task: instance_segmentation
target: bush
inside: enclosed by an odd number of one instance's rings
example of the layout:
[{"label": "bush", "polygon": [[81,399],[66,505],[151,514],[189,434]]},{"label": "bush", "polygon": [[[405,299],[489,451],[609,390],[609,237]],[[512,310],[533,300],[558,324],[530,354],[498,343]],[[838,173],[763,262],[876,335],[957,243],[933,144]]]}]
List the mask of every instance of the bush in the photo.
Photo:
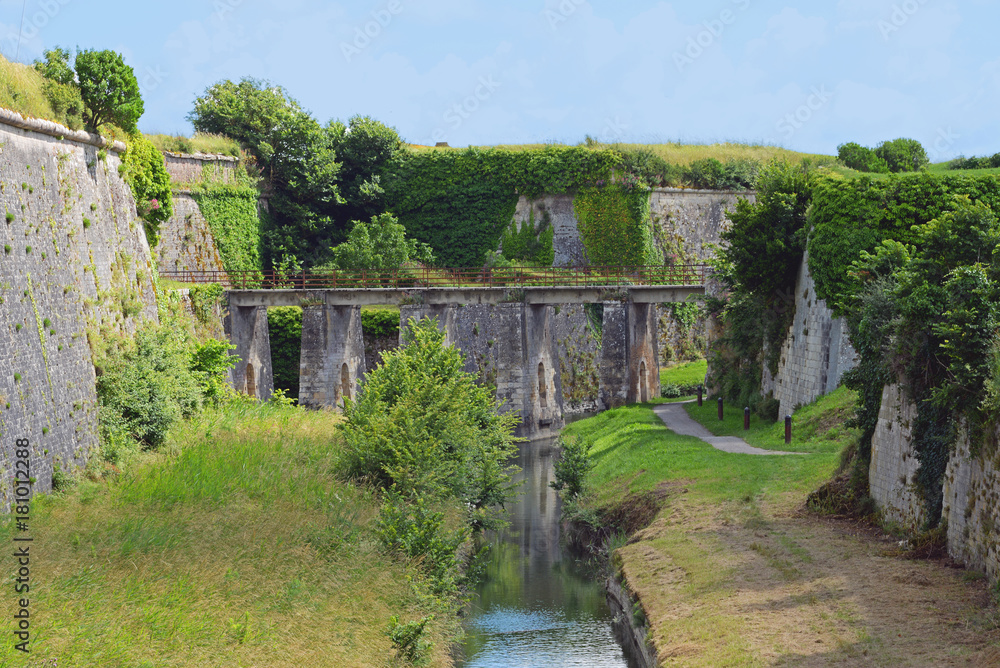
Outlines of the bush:
[{"label": "bush", "polygon": [[332,260],[327,264],[315,267],[313,271],[319,273],[339,271],[390,271],[399,269],[409,262],[414,261],[430,263],[434,260],[430,247],[411,239],[406,239],[405,228],[399,224],[395,217],[387,213],[371,217],[371,222],[355,221],[346,242],[332,248]]},{"label": "bush", "polygon": [[198,377],[191,369],[190,342],[169,326],[147,325],[137,331],[133,339],[114,337],[106,338],[95,365],[98,371],[97,388],[103,440],[116,452],[126,447],[122,439],[126,436],[152,449],[162,444],[171,425],[180,418],[192,414],[202,406],[202,392]]},{"label": "bush", "polygon": [[431,509],[426,498],[417,494],[403,495],[394,488],[390,489],[378,515],[375,532],[380,542],[385,549],[411,559],[420,559],[421,568],[431,580],[433,589],[437,595],[454,592],[458,575],[457,549],[467,539],[463,530],[447,531],[444,526],[444,514]]},{"label": "bush", "polygon": [[155,247],[158,242],[158,227],[172,216],[172,194],[170,177],[166,169],[162,153],[150,142],[141,135],[137,134],[129,139],[128,148],[122,158],[120,174],[128,183],[136,201],[137,213],[145,222],[146,233],[151,247]]},{"label": "bush", "polygon": [[551,266],[554,260],[554,229],[551,224],[551,217],[548,211],[543,210],[542,219],[539,225],[535,225],[534,210],[532,207],[527,221],[523,221],[519,230],[516,219],[504,232],[501,239],[502,256],[513,263],[521,264],[528,262],[541,266]]},{"label": "bush", "polygon": [[361,316],[363,333],[368,336],[372,336],[378,338],[398,337],[401,317],[399,311],[389,310],[375,310],[373,311],[362,311]]},{"label": "bush", "polygon": [[435,497],[455,496],[467,504],[473,516],[472,526],[484,526],[491,521],[488,510],[512,498],[511,467],[507,462],[517,449],[512,432],[518,418],[513,414],[500,414],[498,402],[490,389],[477,385],[474,376],[465,372],[461,351],[444,345],[444,335],[433,320],[425,319],[419,322],[411,320],[404,334],[404,345],[399,349],[382,353],[382,364],[370,373],[356,400],[347,402],[343,467],[348,476],[368,479],[385,490],[394,487],[401,493]]},{"label": "bush", "polygon": [[427,616],[418,621],[400,623],[398,616],[391,616],[387,632],[398,656],[415,665],[423,665],[426,661],[431,648],[432,644],[423,638],[426,625],[433,620],[433,616]]},{"label": "bush", "polygon": [[918,171],[929,162],[925,149],[917,140],[902,138],[883,142],[874,150],[875,154],[887,164],[890,171],[894,173]]},{"label": "bush", "polygon": [[889,173],[889,165],[871,149],[852,142],[838,146],[838,159],[847,167],[861,172],[878,173]]},{"label": "bush", "polygon": [[590,442],[579,438],[568,438],[560,437],[561,456],[554,464],[556,480],[549,483],[552,488],[558,491],[565,490],[568,497],[573,498],[579,496],[584,490],[586,474],[592,469],[594,465],[589,456]]},{"label": "bush", "polygon": [[228,394],[229,388],[226,382],[229,370],[236,366],[239,359],[228,352],[237,347],[229,342],[215,339],[209,339],[203,343],[196,345],[192,354],[191,369],[198,377],[204,398],[218,404]]}]

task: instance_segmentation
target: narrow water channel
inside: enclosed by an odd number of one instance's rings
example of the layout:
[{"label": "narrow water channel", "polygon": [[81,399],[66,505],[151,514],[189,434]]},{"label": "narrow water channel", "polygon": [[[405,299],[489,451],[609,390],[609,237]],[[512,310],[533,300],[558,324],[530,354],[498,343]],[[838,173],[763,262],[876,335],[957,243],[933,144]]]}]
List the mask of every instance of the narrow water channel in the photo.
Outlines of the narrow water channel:
[{"label": "narrow water channel", "polygon": [[510,509],[510,527],[494,538],[485,581],[480,587],[467,623],[464,668],[558,667],[585,666],[592,668],[635,668],[639,665],[625,656],[612,628],[612,615],[607,604],[600,574],[575,559],[560,539],[560,498],[548,483],[555,479],[553,465],[557,455],[556,440],[522,443],[517,463],[522,470],[517,479],[524,480],[518,500]]}]

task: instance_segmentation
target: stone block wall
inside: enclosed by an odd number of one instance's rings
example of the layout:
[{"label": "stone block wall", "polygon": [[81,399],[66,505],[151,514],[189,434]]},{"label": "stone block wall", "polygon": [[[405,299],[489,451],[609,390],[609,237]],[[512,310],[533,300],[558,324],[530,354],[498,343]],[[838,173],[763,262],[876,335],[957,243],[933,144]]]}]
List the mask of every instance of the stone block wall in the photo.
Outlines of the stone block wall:
[{"label": "stone block wall", "polygon": [[791,415],[796,406],[807,404],[838,387],[845,372],[857,364],[857,356],[850,343],[847,328],[842,319],[835,319],[823,300],[815,296],[815,284],[808,269],[808,253],[805,253],[797,280],[794,295],[781,295],[787,307],[794,304],[795,316],[782,348],[778,371],[772,378],[766,369],[762,389],[765,395],[771,391],[780,402],[780,416]]},{"label": "stone block wall", "polygon": [[232,182],[235,178],[235,171],[239,161],[235,157],[211,154],[183,154],[163,151],[167,171],[175,184],[190,184],[205,181],[206,171],[211,175],[212,179],[224,182]]},{"label": "stone block wall", "polygon": [[[970,444],[967,430],[962,428],[946,469],[943,487],[943,506],[942,521],[947,523],[947,539],[949,554],[967,567],[987,574],[992,582],[1000,581],[1000,448],[996,444],[984,443],[974,449]],[[921,528],[925,515],[922,500],[913,483],[919,464],[911,443],[911,425],[916,416],[916,407],[907,398],[899,385],[885,387],[877,428],[872,441],[872,460],[869,474],[871,494],[885,517],[914,532]]]},{"label": "stone block wall", "polygon": [[986,573],[992,582],[1000,581],[1000,447],[983,445],[975,454],[971,450],[967,432],[963,432],[960,437],[945,474],[943,518],[948,521],[948,543],[951,556],[968,567]]},{"label": "stone block wall", "polygon": [[714,256],[711,245],[722,243],[721,234],[730,224],[724,213],[735,208],[737,201],[742,198],[754,203],[756,195],[751,191],[720,191],[662,188],[653,190],[651,197],[651,215],[657,228],[656,235],[657,241],[665,256],[676,255],[677,262],[702,262]]},{"label": "stone block wall", "polygon": [[[309,408],[343,408],[345,398],[354,399],[365,369],[365,354],[360,307],[316,305],[303,307],[299,404]],[[265,313],[263,332],[267,333]]]},{"label": "stone block wall", "polygon": [[916,416],[916,407],[908,400],[899,384],[884,387],[881,409],[872,443],[871,463],[869,471],[870,493],[885,517],[911,530],[917,529],[924,521],[923,502],[913,483],[919,464],[911,442],[911,425]]},{"label": "stone block wall", "polygon": [[[657,243],[666,256],[675,255],[678,262],[699,263],[713,256],[711,245],[721,243],[721,233],[729,226],[725,212],[734,208],[741,197],[755,202],[755,193],[739,191],[718,191],[663,188],[652,191],[650,199],[651,213]],[[518,203],[515,215],[518,224],[528,220],[533,211],[536,225],[542,220],[543,212],[547,212],[554,229],[555,266],[579,266],[586,263],[586,255],[577,225],[572,195],[547,195],[531,201],[523,196]]]},{"label": "stone block wall", "polygon": [[98,446],[96,379],[88,336],[102,336],[101,332],[130,332],[140,320],[157,318],[150,252],[130,189],[118,175],[122,146],[45,121],[25,119],[12,112],[0,109],[0,217],[0,246],[0,399],[0,505],[9,504],[15,439],[29,438],[31,445],[31,470],[37,492],[50,491],[54,466],[70,469],[84,464],[90,451]]},{"label": "stone block wall", "polygon": [[180,190],[173,193],[173,215],[169,221],[161,226],[159,243],[156,249],[158,257],[158,267],[160,272],[185,271],[222,271],[223,263],[209,225],[189,191]]},{"label": "stone block wall", "polygon": [[266,307],[230,307],[226,308],[223,322],[226,335],[236,348],[229,353],[240,360],[229,373],[230,383],[237,391],[245,393],[262,401],[270,399],[274,390],[269,334]]}]

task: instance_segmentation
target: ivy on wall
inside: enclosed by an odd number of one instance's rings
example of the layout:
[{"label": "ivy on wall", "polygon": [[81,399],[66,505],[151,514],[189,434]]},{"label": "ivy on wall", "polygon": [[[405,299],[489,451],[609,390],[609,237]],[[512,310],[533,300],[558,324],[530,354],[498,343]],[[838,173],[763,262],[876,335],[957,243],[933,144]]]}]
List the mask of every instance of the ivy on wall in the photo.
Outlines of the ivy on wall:
[{"label": "ivy on wall", "polygon": [[260,242],[260,222],[258,214],[258,191],[249,185],[210,182],[201,184],[191,192],[208,224],[222,259],[224,269],[228,272],[260,271],[261,267]]},{"label": "ivy on wall", "polygon": [[533,199],[543,195],[572,192],[612,178],[614,168],[620,164],[621,156],[614,151],[552,146],[538,150],[480,149],[445,151],[401,152],[389,166],[383,178],[388,208],[406,228],[408,236],[431,246],[440,266],[476,266],[482,264],[488,252],[498,249],[501,236],[512,220],[519,196],[523,195]]},{"label": "ivy on wall", "polygon": [[885,180],[878,180],[868,177],[847,181],[830,177],[818,179],[813,190],[813,207],[810,214],[809,267],[816,284],[816,293],[839,315],[843,314],[844,303],[851,295],[850,267],[863,251],[874,252],[881,242],[887,239],[912,244],[917,238],[915,228],[956,209],[959,201],[956,195],[967,195],[973,202],[982,201],[994,210],[1000,207],[1000,179],[997,175],[979,176],[952,176],[938,177],[927,174],[913,176],[892,176]]},{"label": "ivy on wall", "polygon": [[652,221],[650,215],[650,191],[645,187],[627,181],[623,183],[615,183],[582,188],[574,200],[574,208],[582,241],[590,264],[604,266],[613,265],[634,266],[660,264],[663,259],[655,244]]}]

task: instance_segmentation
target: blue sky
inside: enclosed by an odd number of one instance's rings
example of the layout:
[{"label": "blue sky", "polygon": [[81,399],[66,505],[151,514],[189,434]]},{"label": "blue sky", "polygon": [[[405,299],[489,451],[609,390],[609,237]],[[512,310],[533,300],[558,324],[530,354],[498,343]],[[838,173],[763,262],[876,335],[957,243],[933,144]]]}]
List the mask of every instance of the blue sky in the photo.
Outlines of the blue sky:
[{"label": "blue sky", "polygon": [[[179,0],[144,3],[111,3],[98,0],[26,0],[19,60],[30,62],[46,48],[62,46],[119,50],[136,70],[147,105],[140,127],[146,132],[191,133],[186,117],[195,98],[215,81],[252,76],[282,85],[322,122],[365,113],[395,127],[411,143],[447,141],[452,145],[540,142],[578,143],[587,135],[611,141],[761,141],[807,152],[834,153],[845,140],[870,145],[903,135],[921,140],[934,160],[1000,152],[1000,52],[994,47],[1000,4],[991,0],[843,0],[820,3],[758,0],[667,2],[556,0],[382,0],[343,3],[308,0]],[[0,0],[0,51],[14,58],[22,0]]]}]

